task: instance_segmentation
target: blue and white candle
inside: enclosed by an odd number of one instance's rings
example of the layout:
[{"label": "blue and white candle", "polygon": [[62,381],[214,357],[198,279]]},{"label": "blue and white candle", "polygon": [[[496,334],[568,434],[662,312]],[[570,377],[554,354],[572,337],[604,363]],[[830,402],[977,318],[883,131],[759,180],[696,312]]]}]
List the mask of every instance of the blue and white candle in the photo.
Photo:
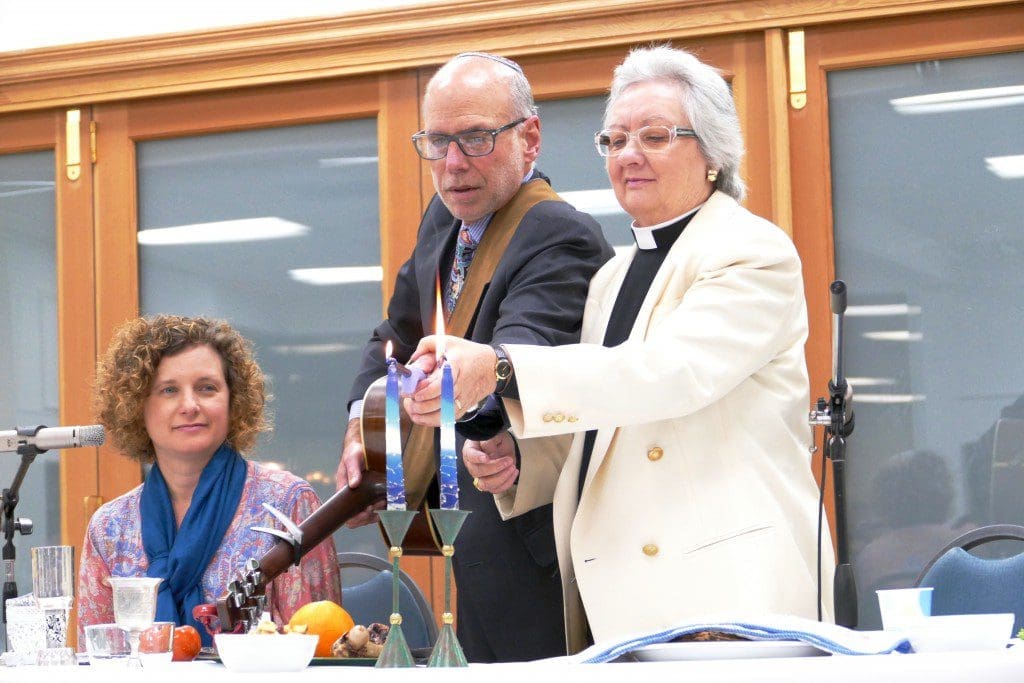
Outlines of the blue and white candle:
[{"label": "blue and white candle", "polygon": [[458,509],[458,497],[459,493],[457,467],[455,429],[454,385],[451,365],[447,361],[442,360],[442,371],[440,425],[440,503],[441,509]]},{"label": "blue and white candle", "polygon": [[399,380],[396,360],[391,355],[391,341],[387,345],[387,369],[385,417],[387,510],[406,510],[402,456],[399,403]]}]

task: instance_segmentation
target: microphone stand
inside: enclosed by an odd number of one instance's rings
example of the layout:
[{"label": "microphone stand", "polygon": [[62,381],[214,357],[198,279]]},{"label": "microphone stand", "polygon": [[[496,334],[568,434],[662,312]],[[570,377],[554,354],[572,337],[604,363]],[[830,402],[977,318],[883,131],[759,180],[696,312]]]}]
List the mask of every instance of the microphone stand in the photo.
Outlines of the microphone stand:
[{"label": "microphone stand", "polygon": [[[36,456],[43,452],[33,444],[20,444],[16,451],[22,458],[10,487],[2,490],[2,511],[0,515],[2,522],[4,541],[2,556],[4,570],[3,601],[0,607],[5,636],[7,623],[6,602],[9,598],[17,597],[18,593],[15,575],[15,553],[14,538],[16,532],[26,536],[33,532],[33,522],[27,518],[15,518],[14,511],[20,497],[20,486]],[[19,436],[33,436],[45,426],[41,426],[17,428]]]},{"label": "microphone stand", "polygon": [[843,373],[842,351],[843,337],[843,318],[846,308],[847,289],[844,281],[836,280],[830,284],[830,307],[833,317],[833,360],[832,377],[828,385],[829,399],[818,398],[817,409],[810,412],[810,425],[825,427],[824,447],[826,456],[832,463],[835,510],[836,551],[837,561],[834,578],[834,598],[835,620],[838,625],[854,629],[858,622],[856,581],[850,561],[847,529],[845,465],[846,461],[846,437],[852,433],[854,426],[854,416],[847,404],[852,398],[852,392]]}]

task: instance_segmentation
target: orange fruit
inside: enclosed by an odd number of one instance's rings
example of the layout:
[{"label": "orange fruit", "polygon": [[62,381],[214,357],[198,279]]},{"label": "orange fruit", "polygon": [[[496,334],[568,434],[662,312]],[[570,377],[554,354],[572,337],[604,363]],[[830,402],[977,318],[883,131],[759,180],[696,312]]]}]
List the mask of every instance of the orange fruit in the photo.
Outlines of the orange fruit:
[{"label": "orange fruit", "polygon": [[306,626],[306,633],[319,636],[314,656],[321,657],[331,657],[331,647],[336,640],[349,631],[354,625],[354,621],[348,612],[335,602],[326,600],[309,603],[298,609],[288,623],[289,629]]},{"label": "orange fruit", "polygon": [[186,625],[175,628],[174,632],[173,649],[173,661],[192,661],[199,653],[201,646],[201,640],[200,635],[196,629],[190,625]]}]

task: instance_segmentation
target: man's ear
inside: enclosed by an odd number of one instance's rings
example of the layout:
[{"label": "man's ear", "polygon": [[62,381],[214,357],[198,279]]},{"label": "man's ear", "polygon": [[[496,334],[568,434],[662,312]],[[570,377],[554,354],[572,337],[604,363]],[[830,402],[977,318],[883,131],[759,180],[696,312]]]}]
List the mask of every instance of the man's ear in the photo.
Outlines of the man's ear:
[{"label": "man's ear", "polygon": [[527,164],[531,164],[536,160],[539,155],[541,147],[541,123],[538,115],[533,115],[526,120],[523,124],[524,156]]}]

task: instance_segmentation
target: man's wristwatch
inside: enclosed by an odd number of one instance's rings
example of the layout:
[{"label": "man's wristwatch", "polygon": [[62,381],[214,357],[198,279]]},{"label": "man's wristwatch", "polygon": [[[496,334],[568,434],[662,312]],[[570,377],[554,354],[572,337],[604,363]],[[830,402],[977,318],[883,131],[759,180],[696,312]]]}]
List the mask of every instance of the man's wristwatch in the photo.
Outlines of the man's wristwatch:
[{"label": "man's wristwatch", "polygon": [[495,393],[500,396],[507,388],[513,375],[513,367],[507,356],[503,347],[499,345],[495,345],[493,349],[496,355],[496,360],[494,369],[495,373],[496,384]]}]

